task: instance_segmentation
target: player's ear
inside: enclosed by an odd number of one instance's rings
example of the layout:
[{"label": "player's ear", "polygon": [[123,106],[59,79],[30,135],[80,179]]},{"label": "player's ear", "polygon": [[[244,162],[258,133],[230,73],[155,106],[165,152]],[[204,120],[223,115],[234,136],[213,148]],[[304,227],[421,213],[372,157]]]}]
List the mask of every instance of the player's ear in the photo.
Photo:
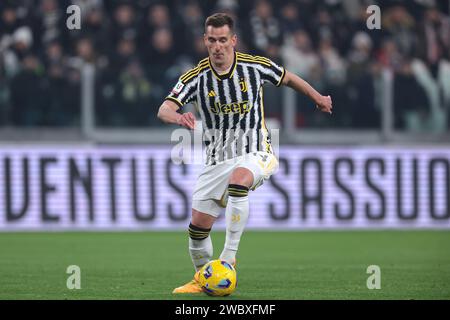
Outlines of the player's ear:
[{"label": "player's ear", "polygon": [[233,47],[235,47],[237,43],[237,35],[234,33],[231,38],[231,40]]}]

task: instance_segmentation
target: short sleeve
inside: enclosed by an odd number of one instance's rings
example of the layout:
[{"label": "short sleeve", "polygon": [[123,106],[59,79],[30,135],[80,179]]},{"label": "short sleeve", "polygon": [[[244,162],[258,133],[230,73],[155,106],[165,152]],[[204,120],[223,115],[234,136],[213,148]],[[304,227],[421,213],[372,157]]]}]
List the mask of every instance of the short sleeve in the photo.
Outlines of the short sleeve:
[{"label": "short sleeve", "polygon": [[280,66],[271,60],[269,59],[265,58],[263,59],[267,62],[263,64],[262,63],[259,69],[261,77],[264,83],[265,82],[269,82],[275,85],[276,86],[280,86],[284,78],[285,74],[285,68],[281,66]]},{"label": "short sleeve", "polygon": [[196,97],[197,85],[197,81],[198,77],[194,77],[187,80],[188,81],[183,81],[183,75],[165,99],[165,100],[169,100],[175,102],[180,108],[184,105],[194,101]]}]

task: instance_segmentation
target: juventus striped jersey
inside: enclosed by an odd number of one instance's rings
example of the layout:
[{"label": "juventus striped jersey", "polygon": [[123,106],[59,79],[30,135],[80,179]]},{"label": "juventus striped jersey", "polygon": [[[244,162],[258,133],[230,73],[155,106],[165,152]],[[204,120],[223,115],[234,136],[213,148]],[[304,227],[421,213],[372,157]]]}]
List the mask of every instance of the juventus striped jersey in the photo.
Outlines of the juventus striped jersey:
[{"label": "juventus striped jersey", "polygon": [[202,120],[204,141],[206,146],[206,165],[212,165],[248,153],[259,151],[272,152],[270,136],[264,121],[263,84],[269,82],[279,87],[285,75],[285,69],[279,66],[268,58],[236,52],[231,70],[226,74],[219,75],[212,66],[209,58],[202,59],[197,66],[183,74],[171,92],[165,99],[175,102],[180,107],[191,102],[195,104]]}]

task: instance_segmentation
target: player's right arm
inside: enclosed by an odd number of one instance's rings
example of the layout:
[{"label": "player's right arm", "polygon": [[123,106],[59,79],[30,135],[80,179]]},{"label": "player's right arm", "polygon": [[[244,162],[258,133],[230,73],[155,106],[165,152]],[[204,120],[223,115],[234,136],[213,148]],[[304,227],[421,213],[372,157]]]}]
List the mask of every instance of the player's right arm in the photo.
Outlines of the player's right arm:
[{"label": "player's right arm", "polygon": [[165,100],[160,107],[157,115],[159,119],[166,123],[175,124],[180,125],[193,130],[195,127],[195,116],[190,112],[185,113],[181,114],[177,112],[179,106],[174,102],[170,100]]},{"label": "player's right arm", "polygon": [[198,67],[195,68],[190,70],[181,76],[176,84],[160,107],[157,115],[164,123],[176,124],[193,130],[195,127],[195,117],[192,112],[181,113],[177,112],[182,106],[196,100],[196,95]]}]

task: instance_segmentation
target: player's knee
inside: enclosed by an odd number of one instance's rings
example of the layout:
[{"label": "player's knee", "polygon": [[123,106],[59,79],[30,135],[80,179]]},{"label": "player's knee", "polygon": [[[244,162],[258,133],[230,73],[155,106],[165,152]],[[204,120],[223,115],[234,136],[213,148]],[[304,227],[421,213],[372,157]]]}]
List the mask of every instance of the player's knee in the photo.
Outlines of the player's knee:
[{"label": "player's knee", "polygon": [[230,184],[238,185],[242,185],[247,187],[251,187],[253,183],[253,178],[254,180],[253,174],[249,169],[241,167],[240,167],[236,169],[235,169],[232,174],[229,181]]},{"label": "player's knee", "polygon": [[[212,215],[201,212],[193,208],[192,207],[192,212],[191,223],[196,226],[205,229],[211,229],[216,219],[216,217]],[[206,212],[208,208],[204,207]]]},{"label": "player's knee", "polygon": [[211,228],[205,228],[199,227],[195,225],[191,222],[188,229],[189,235],[190,238],[194,240],[202,240],[207,238],[208,237],[211,230]]},{"label": "player's knee", "polygon": [[247,197],[248,195],[249,189],[247,186],[238,184],[229,184],[228,189],[228,193],[230,197],[239,197],[237,198],[243,197]]}]

